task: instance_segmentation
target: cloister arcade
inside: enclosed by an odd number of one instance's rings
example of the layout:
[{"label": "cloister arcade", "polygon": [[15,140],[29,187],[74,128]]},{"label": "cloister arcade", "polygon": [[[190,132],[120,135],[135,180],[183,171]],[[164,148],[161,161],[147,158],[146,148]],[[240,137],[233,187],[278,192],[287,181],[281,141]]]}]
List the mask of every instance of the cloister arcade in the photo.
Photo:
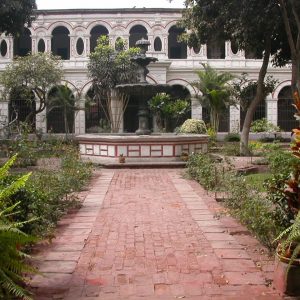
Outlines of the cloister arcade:
[{"label": "cloister arcade", "polygon": [[[208,120],[208,114],[206,109],[202,107],[196,97],[197,91],[189,84],[197,79],[195,70],[201,68],[201,63],[207,63],[221,71],[228,71],[238,76],[243,73],[248,73],[250,80],[254,80],[257,76],[261,62],[259,57],[245,51],[239,51],[235,45],[229,41],[217,41],[213,39],[206,44],[196,48],[188,48],[186,44],[177,39],[184,30],[176,25],[181,16],[180,10],[174,9],[111,9],[109,10],[68,10],[38,11],[36,20],[17,37],[0,35],[0,73],[15,56],[23,56],[32,53],[49,51],[61,57],[65,73],[64,79],[74,96],[74,105],[80,108],[73,111],[74,124],[69,128],[77,134],[89,131],[98,124],[104,117],[102,109],[98,103],[92,105],[87,99],[92,99],[91,81],[87,76],[87,68],[88,56],[95,49],[98,38],[102,35],[107,35],[113,46],[119,37],[126,40],[129,47],[134,46],[136,41],[142,38],[148,39],[151,43],[148,54],[159,59],[157,63],[150,65],[149,81],[157,83],[167,83],[172,85],[179,94],[185,91],[185,95],[191,99],[191,117]],[[290,71],[289,67],[281,68],[275,68],[270,65],[268,74],[273,76],[278,82],[276,89],[257,109],[254,119],[265,117],[274,124],[278,124],[284,131],[290,131],[295,125],[291,103],[292,99],[289,85]],[[64,132],[66,127],[62,125],[62,112],[57,109],[51,113],[43,112],[34,120],[34,125],[45,132],[51,130],[55,132]],[[245,112],[239,107],[229,107],[227,111],[221,118],[219,131],[224,132],[233,131],[242,126]],[[34,109],[34,101],[29,105],[11,97],[10,103],[0,102],[0,115],[7,114],[12,118],[14,108],[19,105],[20,115],[25,115]],[[124,115],[122,130],[132,132],[136,126],[127,120],[133,119],[137,110],[136,101],[132,99]],[[101,121],[101,126],[105,126],[105,122]]]}]

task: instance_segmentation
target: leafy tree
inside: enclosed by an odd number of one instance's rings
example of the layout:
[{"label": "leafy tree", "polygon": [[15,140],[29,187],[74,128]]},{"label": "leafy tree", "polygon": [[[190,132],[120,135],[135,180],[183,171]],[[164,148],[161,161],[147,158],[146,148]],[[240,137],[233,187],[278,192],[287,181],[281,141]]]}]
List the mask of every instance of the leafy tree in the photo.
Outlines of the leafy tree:
[{"label": "leafy tree", "polygon": [[277,0],[282,16],[283,22],[287,37],[289,47],[291,55],[292,67],[292,77],[291,82],[292,92],[294,93],[300,90],[300,2],[295,0]]},{"label": "leafy tree", "polygon": [[33,19],[34,15],[34,9],[36,9],[36,0],[0,0],[0,33],[12,34],[15,35],[19,33],[25,24],[30,25]]},{"label": "leafy tree", "polygon": [[80,109],[77,105],[76,107],[75,98],[72,92],[66,85],[62,86],[55,87],[55,89],[50,92],[48,103],[47,112],[48,113],[55,109],[62,109],[63,113],[64,120],[64,124],[66,136],[67,137],[69,133],[73,131],[74,113]]},{"label": "leafy tree", "polygon": [[246,49],[258,55],[263,57],[262,62],[257,81],[257,86],[255,96],[247,111],[242,131],[240,149],[241,154],[249,154],[248,143],[251,122],[257,105],[264,99],[264,80],[267,72],[270,56],[274,53],[274,64],[283,65],[289,60],[290,53],[286,46],[286,37],[283,28],[283,23],[276,0],[217,0],[213,1],[209,0],[187,0],[182,22],[185,27],[189,30],[189,34],[186,36],[189,46],[197,46],[206,43],[213,38],[217,40],[230,40],[236,44],[239,49]]},{"label": "leafy tree", "polygon": [[[131,61],[131,58],[137,54],[140,50],[137,48],[132,48],[126,49],[125,43],[122,39],[118,39],[115,48],[109,44],[109,40],[107,36],[102,36],[98,39],[98,43],[93,53],[90,54],[90,60],[88,64],[88,73],[93,82],[93,86],[97,100],[99,101],[105,114],[107,119],[110,123],[111,130],[114,132],[118,132],[120,125],[121,117],[125,110],[128,103],[128,96],[117,92],[115,88],[117,84],[123,84],[137,82],[137,65]],[[118,111],[113,112],[112,107],[112,101],[113,97],[118,97]]]},{"label": "leafy tree", "polygon": [[233,75],[227,72],[220,73],[216,70],[208,65],[203,64],[204,70],[200,70],[196,72],[199,78],[199,80],[191,84],[198,89],[202,93],[198,97],[200,101],[203,106],[208,108],[210,113],[210,125],[214,131],[218,132],[219,122],[220,116],[223,111],[231,105],[236,104],[232,96],[233,92],[232,88],[229,84],[230,81],[234,79]]},{"label": "leafy tree", "polygon": [[164,130],[169,131],[171,126],[170,121],[175,120],[175,126],[177,126],[181,117],[184,117],[190,110],[190,101],[186,99],[173,99],[170,94],[162,93],[158,93],[149,100],[149,107],[151,111],[156,117],[157,125],[160,131]]},{"label": "leafy tree", "polygon": [[21,88],[24,94],[22,98],[29,102],[33,101],[32,91],[39,101],[35,111],[27,116],[28,121],[32,118],[32,114],[36,114],[42,112],[46,107],[48,103],[48,94],[52,87],[60,83],[63,75],[59,58],[47,53],[38,53],[25,56],[26,57],[19,57],[11,62],[0,76],[0,84],[4,87],[3,95],[3,99],[9,99],[13,91],[17,88]]}]

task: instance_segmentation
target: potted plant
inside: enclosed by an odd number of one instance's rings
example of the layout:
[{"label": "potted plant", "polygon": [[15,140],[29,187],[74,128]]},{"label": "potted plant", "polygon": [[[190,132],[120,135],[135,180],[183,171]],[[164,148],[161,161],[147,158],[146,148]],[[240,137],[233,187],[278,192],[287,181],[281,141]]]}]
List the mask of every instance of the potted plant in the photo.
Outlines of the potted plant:
[{"label": "potted plant", "polygon": [[[291,149],[294,156],[299,159],[299,161],[295,163],[290,177],[285,186],[283,191],[289,213],[292,217],[290,226],[281,232],[275,241],[279,242],[276,251],[276,260],[274,278],[274,286],[283,293],[292,296],[300,296],[300,217],[300,129],[293,129],[294,139]],[[298,121],[300,118],[300,97],[298,91],[294,95],[294,106],[297,110],[295,116]]]},{"label": "potted plant", "polygon": [[125,163],[125,156],[122,154],[120,154],[119,157],[119,163]]},{"label": "potted plant", "polygon": [[189,157],[189,153],[188,152],[184,152],[184,150],[181,154],[180,159],[181,157],[181,160],[185,162],[188,161]]},{"label": "potted plant", "polygon": [[293,224],[282,232],[275,240],[279,242],[276,252],[276,261],[274,277],[274,285],[283,293],[292,296],[300,296],[300,286],[299,282],[300,278],[300,212],[298,212],[297,216]]}]

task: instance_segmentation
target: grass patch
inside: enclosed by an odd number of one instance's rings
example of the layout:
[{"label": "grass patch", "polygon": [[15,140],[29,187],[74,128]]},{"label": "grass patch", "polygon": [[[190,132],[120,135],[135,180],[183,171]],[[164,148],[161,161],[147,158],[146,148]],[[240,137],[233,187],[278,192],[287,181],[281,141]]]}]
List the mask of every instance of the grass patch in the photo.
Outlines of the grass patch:
[{"label": "grass patch", "polygon": [[265,187],[264,188],[264,183],[266,180],[271,178],[271,173],[258,173],[256,174],[250,174],[245,176],[246,183],[250,185],[254,188],[260,192],[265,192],[267,191]]}]

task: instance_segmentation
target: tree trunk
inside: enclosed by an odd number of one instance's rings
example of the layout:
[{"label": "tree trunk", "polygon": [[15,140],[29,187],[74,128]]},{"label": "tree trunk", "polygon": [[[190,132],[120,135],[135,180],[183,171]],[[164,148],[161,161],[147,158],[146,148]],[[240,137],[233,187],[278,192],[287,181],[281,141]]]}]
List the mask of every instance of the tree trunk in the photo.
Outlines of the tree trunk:
[{"label": "tree trunk", "polygon": [[210,114],[210,120],[211,126],[217,134],[219,127],[219,115],[217,111],[213,109],[211,109]]},{"label": "tree trunk", "polygon": [[258,105],[264,98],[264,81],[268,66],[269,62],[270,55],[271,49],[271,39],[268,39],[265,43],[265,50],[263,60],[263,62],[260,70],[258,79],[257,84],[256,94],[254,99],[247,110],[243,126],[241,135],[240,150],[240,155],[245,156],[249,155],[250,153],[248,146],[250,128],[254,113]]}]

